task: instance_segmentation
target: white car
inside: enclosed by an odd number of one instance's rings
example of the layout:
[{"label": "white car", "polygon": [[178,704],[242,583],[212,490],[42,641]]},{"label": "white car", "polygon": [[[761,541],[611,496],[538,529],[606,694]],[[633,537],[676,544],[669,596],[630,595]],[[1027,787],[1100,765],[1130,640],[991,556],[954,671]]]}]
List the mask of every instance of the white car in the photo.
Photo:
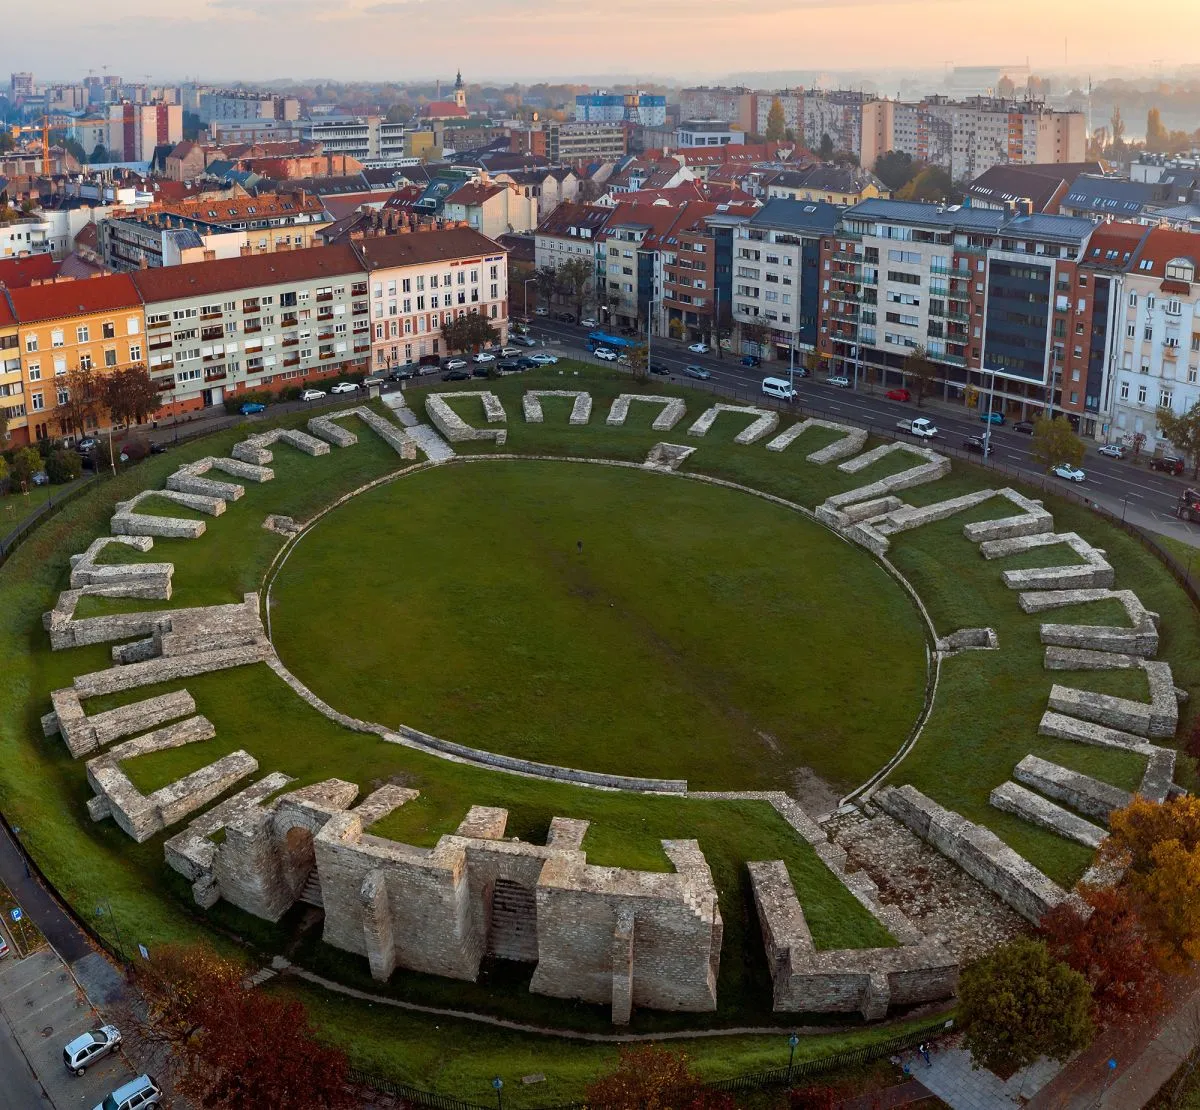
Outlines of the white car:
[{"label": "white car", "polygon": [[698,354],[706,354],[710,353],[711,349],[706,343],[700,342],[689,345],[688,349],[690,352]]},{"label": "white car", "polygon": [[826,379],[826,384],[840,388],[849,388],[851,384],[849,379],[844,376],[831,376]]},{"label": "white car", "polygon": [[144,1110],[148,1107],[157,1107],[161,1105],[162,1092],[155,1079],[147,1074],[143,1074],[113,1090],[94,1110]]},{"label": "white car", "polygon": [[90,1031],[71,1040],[63,1049],[63,1057],[66,1068],[78,1076],[83,1076],[88,1066],[103,1056],[115,1052],[122,1042],[122,1035],[115,1026],[105,1025],[98,1029]]},{"label": "white car", "polygon": [[350,382],[339,382],[332,386],[330,392],[334,394],[352,393],[357,391],[357,384]]},{"label": "white car", "polygon": [[587,328],[594,328],[598,326],[598,323],[596,319],[589,316],[582,318],[579,322],[579,326]]},{"label": "white car", "polygon": [[489,352],[480,352],[472,356],[472,362],[479,364],[484,364],[496,361],[496,356]]},{"label": "white car", "polygon": [[519,347],[503,346],[497,350],[498,357],[507,358],[517,356],[521,354]]},{"label": "white car", "polygon": [[1126,452],[1123,446],[1116,444],[1107,444],[1097,449],[1100,455],[1118,459],[1123,459]]},{"label": "white car", "polygon": [[528,356],[530,360],[540,366],[551,365],[556,364],[558,360],[557,356],[542,353],[539,353]]},{"label": "white car", "polygon": [[1083,482],[1087,476],[1084,471],[1065,463],[1056,465],[1051,469],[1051,473],[1056,476],[1064,479],[1076,482]]},{"label": "white car", "polygon": [[306,389],[301,393],[300,398],[303,401],[311,401],[326,397],[325,391],[314,389]]},{"label": "white car", "polygon": [[465,359],[457,358],[453,358],[445,361],[444,368],[449,371],[465,369],[469,366]]},{"label": "white car", "polygon": [[619,356],[616,352],[608,348],[600,347],[593,352],[596,358],[605,361],[618,361]]}]

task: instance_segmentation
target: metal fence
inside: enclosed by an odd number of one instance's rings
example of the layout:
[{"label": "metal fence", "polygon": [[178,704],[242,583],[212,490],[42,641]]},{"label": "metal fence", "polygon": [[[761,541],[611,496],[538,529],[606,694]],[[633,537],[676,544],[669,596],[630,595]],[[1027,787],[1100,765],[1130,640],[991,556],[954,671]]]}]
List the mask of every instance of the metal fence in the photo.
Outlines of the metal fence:
[{"label": "metal fence", "polygon": [[[945,1034],[953,1025],[952,1020],[941,1019],[886,1040],[772,1069],[742,1074],[702,1084],[707,1089],[725,1092],[748,1092],[774,1087],[789,1087],[812,1077],[882,1059]],[[452,1096],[426,1091],[378,1077],[362,1071],[352,1070],[349,1077],[355,1082],[419,1106],[442,1110],[493,1110],[492,1105],[466,1101]],[[627,1104],[573,1102],[538,1106],[532,1110],[628,1110]],[[499,1091],[496,1106],[503,1107],[502,1091]]]},{"label": "metal fence", "polygon": [[6,535],[0,538],[0,566],[4,563],[24,540],[39,526],[65,506],[93,488],[109,476],[104,473],[97,473],[86,479],[81,479],[74,485],[55,496],[52,490],[48,500],[31,513]]}]

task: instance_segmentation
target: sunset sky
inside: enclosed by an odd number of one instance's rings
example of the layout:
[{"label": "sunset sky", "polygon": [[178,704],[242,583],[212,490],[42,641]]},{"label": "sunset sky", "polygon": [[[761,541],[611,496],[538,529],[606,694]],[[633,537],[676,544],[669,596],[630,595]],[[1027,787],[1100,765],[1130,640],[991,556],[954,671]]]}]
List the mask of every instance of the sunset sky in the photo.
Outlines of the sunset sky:
[{"label": "sunset sky", "polygon": [[1194,44],[1200,36],[1200,5],[1194,0],[1159,0],[1146,19],[1118,0],[1005,0],[655,0],[619,0],[583,5],[541,0],[328,0],[106,0],[58,0],[53,22],[70,33],[29,25],[0,45],[0,81],[12,70],[33,69],[38,79],[76,78],[105,64],[128,80],[198,77],[203,79],[307,77],[411,79],[451,75],[459,65],[469,79],[592,76],[606,74],[696,80],[747,71],[922,67],[1023,62],[1027,56],[1035,70],[1063,69],[1065,36],[1069,70],[1120,66],[1148,72],[1157,60],[1167,67],[1197,60]]}]

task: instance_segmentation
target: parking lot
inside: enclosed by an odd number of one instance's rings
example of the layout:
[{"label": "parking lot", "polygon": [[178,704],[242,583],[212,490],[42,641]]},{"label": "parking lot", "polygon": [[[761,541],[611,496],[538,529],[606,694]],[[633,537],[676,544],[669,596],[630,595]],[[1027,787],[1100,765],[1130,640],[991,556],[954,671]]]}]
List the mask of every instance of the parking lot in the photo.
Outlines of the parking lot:
[{"label": "parking lot", "polygon": [[[72,1038],[103,1023],[88,1002],[64,963],[48,946],[21,960],[13,953],[0,961],[0,1010],[28,1064],[32,1068],[56,1110],[96,1107],[111,1090],[134,1075],[121,1052],[98,1060],[82,1078],[66,1071],[62,1059],[62,1047]],[[6,1102],[13,1088],[5,1091],[6,1084],[0,1080],[0,1109],[27,1110],[25,1102]],[[49,1105],[42,1099],[37,1105]]]}]

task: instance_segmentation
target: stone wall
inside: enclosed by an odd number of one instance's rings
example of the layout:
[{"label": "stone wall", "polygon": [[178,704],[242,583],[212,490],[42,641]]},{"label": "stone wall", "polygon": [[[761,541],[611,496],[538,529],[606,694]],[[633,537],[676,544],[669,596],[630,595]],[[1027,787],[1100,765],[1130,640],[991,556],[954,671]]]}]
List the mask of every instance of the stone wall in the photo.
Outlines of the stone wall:
[{"label": "stone wall", "polygon": [[506,442],[507,434],[505,429],[476,428],[469,425],[447,404],[450,399],[477,398],[483,403],[485,418],[488,423],[497,423],[506,421],[506,414],[498,397],[489,391],[465,391],[463,392],[431,393],[427,395],[425,403],[428,416],[441,435],[452,443],[473,440],[494,440],[497,446],[501,446]]},{"label": "stone wall", "polygon": [[522,402],[524,419],[528,423],[541,423],[545,420],[540,398],[549,397],[573,399],[573,403],[569,419],[569,426],[582,426],[589,422],[592,409],[592,398],[589,392],[581,391],[559,390],[528,390],[523,393]]},{"label": "stone wall", "polygon": [[[1092,670],[1120,670],[1137,668],[1140,662],[1141,656],[1105,650],[1095,650],[1073,647],[1047,646],[1044,653],[1044,668],[1048,670],[1065,670],[1069,671]],[[1048,626],[1042,625],[1043,635]],[[1072,626],[1054,626],[1061,628],[1069,628]]]},{"label": "stone wall", "polygon": [[273,454],[269,448],[278,442],[285,443],[313,457],[322,456],[329,454],[329,443],[297,429],[285,428],[277,428],[251,436],[235,445],[230,453],[234,458],[259,466],[269,465],[273,460]]},{"label": "stone wall", "polygon": [[205,533],[206,525],[204,521],[184,518],[131,513],[118,513],[111,518],[110,531],[115,535],[147,536],[190,539],[197,539]]},{"label": "stone wall", "polygon": [[[171,595],[171,581],[174,570],[173,564],[162,562],[151,563],[101,564],[95,561],[100,552],[110,545],[121,544],[143,553],[153,548],[153,537],[118,535],[97,538],[83,554],[71,556],[71,572],[69,584],[72,589],[96,593],[102,596],[131,596],[169,599]],[[121,592],[111,592],[117,587]]]},{"label": "stone wall", "polygon": [[809,428],[818,427],[841,433],[843,437],[822,448],[813,451],[806,456],[806,461],[821,465],[858,454],[865,446],[867,439],[867,430],[831,421],[813,418],[807,418],[796,423],[767,443],[767,449],[778,452],[787,448]]},{"label": "stone wall", "polygon": [[766,410],[752,406],[717,404],[705,411],[687,430],[687,435],[700,437],[705,436],[722,412],[734,413],[755,416],[754,421],[734,438],[735,443],[741,445],[750,445],[776,429],[779,423],[779,414],[773,410]]},{"label": "stone wall", "polygon": [[662,432],[669,431],[681,420],[685,413],[685,403],[681,398],[658,395],[620,394],[613,402],[605,423],[610,426],[622,426],[626,421],[630,403],[636,401],[664,405],[663,411],[654,419],[651,425],[652,430]]},{"label": "stone wall", "polygon": [[201,477],[211,471],[216,470],[237,478],[258,483],[262,483],[273,480],[274,476],[273,472],[269,467],[248,463],[238,459],[223,457],[205,457],[181,467],[177,474],[193,477]]},{"label": "stone wall", "polygon": [[1145,737],[1172,737],[1178,727],[1178,704],[1169,664],[1156,661],[1138,660],[1138,664],[1146,674],[1150,692],[1149,703],[1057,685],[1052,686],[1048,705],[1052,710],[1111,728]]},{"label": "stone wall", "polygon": [[1033,824],[1094,849],[1099,847],[1107,835],[1103,829],[1014,782],[1008,781],[993,789],[989,797],[990,804],[999,810],[1013,814]]},{"label": "stone wall", "polygon": [[350,417],[357,417],[394,449],[402,458],[411,460],[416,458],[416,444],[404,429],[367,406],[361,406],[342,410],[309,420],[308,427],[313,434],[340,447],[349,446],[357,442],[357,436],[341,428],[336,421]]},{"label": "stone wall", "polygon": [[1077,534],[1073,533],[1039,533],[985,541],[980,544],[980,552],[986,560],[996,559],[1051,545],[1066,545],[1081,560],[1083,564],[1005,571],[1002,577],[1008,588],[1019,590],[1062,590],[1112,587],[1114,571],[1107,561],[1103,550],[1094,547]]},{"label": "stone wall", "polygon": [[1013,773],[1017,781],[1049,797],[1065,803],[1078,812],[1107,824],[1111,811],[1126,807],[1134,797],[1128,792],[1084,774],[1058,765],[1033,755],[1028,755],[1020,761]]},{"label": "stone wall", "polygon": [[647,469],[655,470],[663,472],[675,472],[687,458],[694,452],[695,448],[682,445],[661,442],[654,445],[647,454],[647,458],[642,465]]},{"label": "stone wall", "polygon": [[52,692],[53,711],[42,719],[45,735],[61,734],[72,756],[77,758],[122,737],[154,728],[173,719],[193,714],[196,708],[194,700],[186,690],[176,691],[124,705],[89,717],[84,713],[79,697],[71,687]]},{"label": "stone wall", "polygon": [[1044,644],[1138,655],[1149,658],[1157,654],[1159,643],[1156,614],[1146,609],[1132,590],[1092,589],[1034,591],[1021,594],[1019,600],[1022,610],[1027,613],[1037,613],[1061,607],[1111,599],[1121,604],[1129,617],[1130,627],[1117,626],[1045,623],[1041,625],[1041,639]]},{"label": "stone wall", "polygon": [[997,519],[965,524],[962,532],[969,541],[976,543],[1053,531],[1053,519],[1040,500],[1028,498],[1011,488],[1007,487],[995,492],[1022,510],[1019,514]]},{"label": "stone wall", "polygon": [[239,500],[244,494],[244,487],[238,484],[224,482],[191,474],[181,470],[169,476],[165,484],[167,489],[222,499],[227,502]]},{"label": "stone wall", "polygon": [[141,491],[131,499],[117,503],[114,508],[118,514],[132,513],[145,501],[164,500],[214,517],[225,514],[226,504],[224,499],[204,494],[177,491],[169,489],[149,489]]}]

